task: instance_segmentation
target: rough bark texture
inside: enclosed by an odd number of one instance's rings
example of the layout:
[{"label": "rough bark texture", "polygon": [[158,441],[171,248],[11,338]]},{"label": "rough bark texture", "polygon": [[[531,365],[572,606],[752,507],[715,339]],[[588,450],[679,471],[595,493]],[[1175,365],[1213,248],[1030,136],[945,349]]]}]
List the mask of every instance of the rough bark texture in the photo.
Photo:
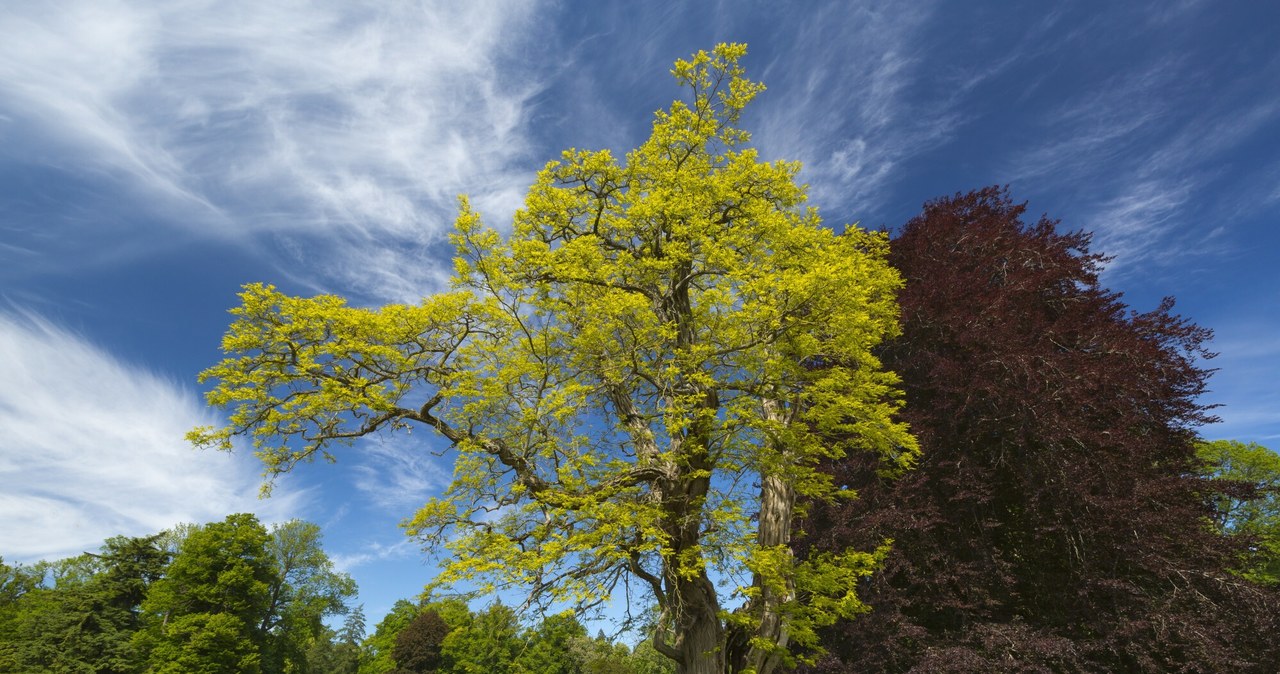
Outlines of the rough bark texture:
[{"label": "rough bark texture", "polygon": [[714,586],[704,574],[693,579],[675,581],[674,599],[684,602],[684,607],[677,616],[675,627],[677,633],[676,646],[678,655],[676,671],[680,674],[723,674],[725,670],[724,656],[722,650],[724,631],[718,612],[719,608]]},{"label": "rough bark texture", "polygon": [[[738,624],[729,624],[725,638],[725,672],[732,674],[748,671],[758,674],[772,674],[785,664],[779,650],[754,647],[751,642],[753,638],[786,649],[790,644],[790,637],[781,610],[782,605],[796,597],[795,579],[787,578],[781,591],[757,575],[752,581],[758,596],[737,611],[753,617],[754,627]],[[796,492],[793,484],[783,477],[775,474],[761,475],[756,542],[763,549],[783,549],[788,556],[794,558],[792,533],[795,516]],[[795,410],[766,396],[761,403],[763,416],[771,422],[783,424],[791,422]],[[774,446],[775,450],[786,460],[788,453],[783,447]]]},{"label": "rough bark texture", "polygon": [[[758,539],[760,546],[766,548],[785,546],[789,549],[792,543],[791,534],[796,496],[793,488],[787,481],[774,476],[761,477],[762,489]],[[784,590],[780,592],[765,585],[758,586],[761,593],[759,603],[760,625],[755,634],[783,648],[789,645],[789,637],[778,607],[794,598],[795,592],[794,582],[789,580]],[[771,674],[782,664],[780,656],[775,652],[752,648],[747,655],[744,670],[753,670],[758,674]]]},{"label": "rough bark texture", "polygon": [[811,672],[1099,672],[1280,672],[1277,595],[1228,573],[1235,552],[1206,525],[1213,485],[1193,476],[1195,427],[1211,419],[1198,399],[1210,374],[1201,364],[1208,332],[1171,314],[1169,300],[1149,314],[1130,314],[1117,295],[1099,286],[1097,274],[1106,260],[1088,251],[1088,235],[1056,233],[1056,221],[1021,222],[1024,206],[1012,203],[1003,189],[989,189],[932,202],[894,240],[891,259],[908,281],[901,298],[904,335],[883,351],[884,363],[902,375],[908,402],[904,415],[922,444],[919,469],[895,481],[878,476],[875,457],[854,456],[832,467],[837,481],[860,491],[860,500],[817,510],[806,526],[816,547],[868,547],[887,537],[896,541],[885,569],[859,592],[874,612],[826,634],[831,654]]}]

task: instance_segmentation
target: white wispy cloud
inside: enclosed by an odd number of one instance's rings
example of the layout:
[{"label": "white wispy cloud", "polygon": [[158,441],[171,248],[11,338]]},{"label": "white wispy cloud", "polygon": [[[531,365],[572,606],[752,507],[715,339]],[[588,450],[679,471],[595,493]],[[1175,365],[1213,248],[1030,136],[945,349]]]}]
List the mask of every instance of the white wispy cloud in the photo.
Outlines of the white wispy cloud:
[{"label": "white wispy cloud", "polygon": [[349,572],[360,567],[378,562],[416,557],[421,555],[420,543],[405,536],[395,542],[390,544],[375,542],[365,545],[360,551],[352,553],[334,553],[329,556],[339,572]]},{"label": "white wispy cloud", "polygon": [[1171,184],[1167,180],[1153,179],[1127,184],[1121,194],[1096,206],[1088,218],[1096,230],[1094,248],[1113,257],[1106,271],[1113,276],[1135,267],[1142,268],[1145,263],[1160,262],[1162,258],[1178,255],[1185,248],[1169,246],[1169,239],[1176,232],[1182,209],[1190,197],[1193,188],[1189,183]]},{"label": "white wispy cloud", "polygon": [[[1095,197],[1083,200],[1081,225],[1096,233],[1097,249],[1115,257],[1106,272],[1116,278],[1140,270],[1148,274],[1194,265],[1194,258],[1229,254],[1248,244],[1228,224],[1256,215],[1267,201],[1258,185],[1221,183],[1222,157],[1267,122],[1278,118],[1276,106],[1242,112],[1246,115],[1204,113],[1178,123],[1176,129],[1138,146],[1126,142],[1122,134],[1115,134],[1112,150],[1099,150],[1093,161],[1112,172],[1066,166],[1053,178],[1073,180],[1078,188],[1091,190]],[[1077,144],[1065,152],[1083,157],[1090,153]],[[1131,132],[1136,135],[1141,125],[1135,125]],[[1108,135],[1099,129],[1097,135]]]},{"label": "white wispy cloud", "polygon": [[929,3],[879,8],[870,3],[846,4],[834,3],[805,14],[801,24],[794,26],[796,52],[778,58],[763,70],[762,78],[770,88],[755,141],[768,156],[802,161],[816,201],[823,204],[852,204],[860,213],[875,209],[885,197],[885,186],[894,177],[900,163],[948,133],[957,122],[952,109],[947,105],[932,106],[909,102],[904,90],[911,86],[922,55],[912,47],[932,14]]},{"label": "white wispy cloud", "polygon": [[53,558],[94,550],[110,535],[147,535],[180,523],[219,520],[232,512],[254,512],[267,522],[289,519],[301,506],[307,496],[282,484],[270,500],[258,500],[259,469],[252,457],[194,450],[182,437],[190,427],[214,421],[193,393],[157,375],[121,361],[74,334],[32,314],[0,314],[0,456],[0,554],[11,561]]},{"label": "white wispy cloud", "polygon": [[430,433],[424,433],[420,436],[409,436],[402,430],[395,436],[373,436],[360,441],[359,463],[352,466],[354,485],[367,501],[399,516],[409,516],[430,497],[441,493],[452,479],[450,462],[433,454]]},{"label": "white wispy cloud", "polygon": [[[1213,412],[1221,418],[1221,423],[1204,428],[1202,432],[1211,439],[1232,439],[1261,443],[1280,452],[1280,390],[1275,385],[1274,371],[1276,362],[1280,362],[1280,339],[1267,315],[1254,313],[1222,318],[1214,326],[1215,338],[1210,347],[1221,355],[1207,363],[1217,370],[1209,380],[1209,392],[1205,397],[1205,403],[1222,405]],[[1280,287],[1274,285],[1263,293],[1263,303],[1270,301],[1270,306],[1280,306]]]},{"label": "white wispy cloud", "polygon": [[60,141],[63,154],[39,158],[69,170],[112,174],[188,235],[242,237],[260,244],[264,232],[301,239],[311,274],[387,300],[403,290],[350,270],[377,263],[393,275],[432,283],[435,279],[420,251],[450,226],[456,194],[467,192],[499,223],[514,209],[529,180],[524,133],[527,103],[539,88],[537,71],[520,59],[520,49],[535,36],[538,3],[393,2],[359,6],[341,2],[247,2],[89,0],[14,5],[0,17],[0,109],[43,137]]},{"label": "white wispy cloud", "polygon": [[1136,146],[1145,146],[1144,132],[1150,132],[1168,113],[1160,95],[1177,76],[1179,70],[1175,59],[1169,59],[1135,72],[1122,72],[1075,99],[1059,102],[1041,122],[1044,133],[1041,142],[1028,146],[1016,155],[1007,170],[1010,180],[1020,181],[1045,178],[1067,183],[1108,170],[1115,170],[1117,162],[1128,164]]},{"label": "white wispy cloud", "polygon": [[[1190,2],[1131,15],[1133,8],[1117,9],[1074,37],[1093,41],[1101,49],[1116,48],[1107,41],[1138,39],[1129,32],[1115,32],[1115,27],[1143,20],[1130,31],[1148,31],[1182,47],[1116,64],[1089,86],[1070,97],[1055,98],[1051,91],[1042,92],[1048,111],[1041,116],[1039,140],[1014,151],[1005,169],[1010,181],[1073,194],[1073,225],[1096,232],[1096,249],[1116,257],[1107,270],[1111,277],[1122,277],[1137,269],[1149,274],[1190,264],[1197,257],[1227,254],[1242,245],[1240,234],[1220,225],[1254,215],[1265,204],[1267,187],[1247,181],[1220,181],[1229,170],[1231,154],[1280,120],[1280,103],[1254,95],[1257,81],[1271,79],[1280,69],[1280,61],[1259,64],[1249,76],[1223,80],[1193,43],[1202,3]],[[1063,50],[1078,46],[1068,39],[1059,45]]]}]

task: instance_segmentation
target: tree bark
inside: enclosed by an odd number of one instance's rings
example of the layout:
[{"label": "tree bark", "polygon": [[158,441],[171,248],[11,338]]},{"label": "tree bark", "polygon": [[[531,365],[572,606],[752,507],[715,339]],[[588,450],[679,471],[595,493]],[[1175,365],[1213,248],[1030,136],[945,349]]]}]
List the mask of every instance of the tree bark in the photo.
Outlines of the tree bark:
[{"label": "tree bark", "polygon": [[[788,557],[795,556],[790,547],[792,522],[794,515],[795,492],[788,480],[775,475],[761,477],[761,502],[758,533],[758,544],[765,549],[783,546]],[[781,589],[756,581],[761,593],[751,609],[759,615],[759,625],[754,634],[784,649],[789,644],[789,636],[779,608],[783,603],[793,600],[795,593],[794,581],[789,576]],[[748,651],[744,669],[753,668],[757,674],[772,674],[782,663],[776,652],[753,648]]]},{"label": "tree bark", "polygon": [[723,649],[724,639],[724,629],[721,621],[715,587],[704,572],[693,579],[679,581],[677,595],[684,605],[677,617],[675,628],[678,635],[676,647],[680,657],[676,668],[677,674],[725,674],[726,668]]},{"label": "tree bark", "polygon": [[[757,674],[773,674],[782,664],[782,659],[776,651],[756,648],[749,645],[752,638],[760,638],[783,649],[789,644],[789,637],[779,606],[795,598],[795,583],[788,575],[781,589],[757,576],[753,581],[759,595],[741,609],[758,621],[753,631],[736,627],[727,639],[727,671],[731,673],[752,670]],[[782,548],[789,558],[795,556],[791,548],[796,492],[788,478],[777,474],[761,475],[760,509],[758,516],[757,545],[764,550]],[[763,414],[770,422],[787,423],[789,414],[785,405],[773,399],[767,398],[762,401]],[[780,454],[784,462],[790,457],[784,447],[771,448]]]}]

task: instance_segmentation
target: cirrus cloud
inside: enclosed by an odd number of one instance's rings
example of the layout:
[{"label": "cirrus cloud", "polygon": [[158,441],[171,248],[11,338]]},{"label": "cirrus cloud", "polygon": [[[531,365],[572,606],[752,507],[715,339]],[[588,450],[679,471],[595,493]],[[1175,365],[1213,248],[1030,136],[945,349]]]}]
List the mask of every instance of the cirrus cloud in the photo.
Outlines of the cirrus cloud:
[{"label": "cirrus cloud", "polygon": [[[537,24],[536,3],[395,2],[361,6],[338,2],[94,1],[14,6],[0,18],[0,110],[8,119],[11,158],[77,176],[110,177],[120,189],[102,198],[136,203],[163,224],[165,237],[228,237],[252,246],[275,242],[306,256],[307,281],[317,285],[339,283],[380,300],[404,299],[405,288],[439,284],[427,250],[450,225],[456,195],[466,192],[498,222],[515,209],[530,177],[524,128],[529,99],[538,91],[538,72],[519,56]],[[109,246],[124,238],[105,226],[85,246]],[[375,268],[389,273],[371,276],[360,271]]]},{"label": "cirrus cloud", "polygon": [[103,539],[115,535],[148,535],[179,523],[218,520],[232,512],[256,512],[262,520],[277,521],[292,517],[305,501],[305,493],[281,484],[269,502],[256,498],[259,481],[256,462],[245,456],[196,451],[182,437],[191,426],[215,422],[194,393],[155,374],[123,362],[72,333],[32,314],[0,314],[0,428],[5,429],[0,442],[0,555],[21,561],[62,557],[96,549]]}]

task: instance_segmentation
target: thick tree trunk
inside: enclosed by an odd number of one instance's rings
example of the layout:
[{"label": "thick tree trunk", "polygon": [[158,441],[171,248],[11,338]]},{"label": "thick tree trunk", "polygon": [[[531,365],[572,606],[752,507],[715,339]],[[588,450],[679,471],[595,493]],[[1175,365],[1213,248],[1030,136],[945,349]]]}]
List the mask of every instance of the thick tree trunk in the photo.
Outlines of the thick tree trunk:
[{"label": "thick tree trunk", "polygon": [[[751,670],[758,674],[774,674],[782,664],[782,659],[776,652],[749,646],[752,638],[762,638],[767,642],[785,648],[789,643],[789,636],[779,608],[784,603],[793,599],[795,595],[794,583],[788,578],[780,591],[757,576],[754,583],[759,592],[758,597],[739,610],[752,616],[756,622],[754,630],[735,626],[726,637],[726,671],[730,674]],[[795,493],[789,482],[779,476],[766,476],[761,479],[761,507],[759,515],[758,543],[764,548],[783,546],[786,554],[791,555],[790,544],[791,525],[794,513]]]},{"label": "thick tree trunk", "polygon": [[679,635],[676,646],[680,656],[676,670],[678,674],[725,674],[726,668],[724,653],[724,630],[719,613],[718,601],[713,583],[704,574],[700,577],[686,581],[680,581],[679,594],[683,600],[685,609],[677,619],[675,629]]},{"label": "thick tree trunk", "polygon": [[[710,476],[713,466],[706,450],[708,436],[705,420],[692,425],[683,438],[673,439],[673,452],[683,454],[683,464],[672,467],[679,477],[662,489],[668,519],[666,525],[671,547],[664,562],[664,582],[666,586],[666,607],[673,619],[678,674],[726,674],[725,630],[720,613],[718,593],[708,574],[701,550],[705,501],[710,488]],[[715,394],[709,391],[702,402],[708,409],[718,407]]]},{"label": "thick tree trunk", "polygon": [[[703,506],[710,485],[707,458],[703,451],[688,452],[688,471],[667,493],[670,520],[668,530],[673,545],[664,565],[667,607],[672,617],[675,640],[674,648],[678,652],[677,669],[678,674],[725,674],[724,629],[721,619],[717,590],[708,576],[705,563],[698,549],[701,541]],[[704,444],[697,438],[691,445],[700,449]]]},{"label": "thick tree trunk", "polygon": [[[757,577],[753,581],[760,594],[743,609],[758,621],[755,631],[737,629],[728,638],[728,673],[752,670],[757,674],[772,674],[781,666],[782,660],[775,651],[750,647],[751,638],[758,638],[782,648],[788,645],[789,637],[779,606],[795,598],[794,583],[788,575],[781,587]],[[760,509],[758,516],[757,543],[762,549],[781,549],[789,558],[793,554],[791,548],[795,501],[795,491],[787,477],[775,474],[761,475]],[[765,399],[762,406],[765,417],[770,421],[786,423],[786,407],[773,399]],[[781,446],[772,448],[786,459],[788,454]]]},{"label": "thick tree trunk", "polygon": [[[762,478],[758,541],[762,548],[783,547],[787,555],[791,556],[791,528],[794,515],[795,492],[790,483],[781,477],[770,475]],[[780,605],[793,599],[795,594],[794,583],[789,577],[781,590],[756,580],[762,589],[757,602],[760,623],[755,635],[784,648],[789,644],[789,636],[779,610]],[[758,674],[772,674],[782,662],[776,653],[754,648],[749,651],[746,664]]]}]

